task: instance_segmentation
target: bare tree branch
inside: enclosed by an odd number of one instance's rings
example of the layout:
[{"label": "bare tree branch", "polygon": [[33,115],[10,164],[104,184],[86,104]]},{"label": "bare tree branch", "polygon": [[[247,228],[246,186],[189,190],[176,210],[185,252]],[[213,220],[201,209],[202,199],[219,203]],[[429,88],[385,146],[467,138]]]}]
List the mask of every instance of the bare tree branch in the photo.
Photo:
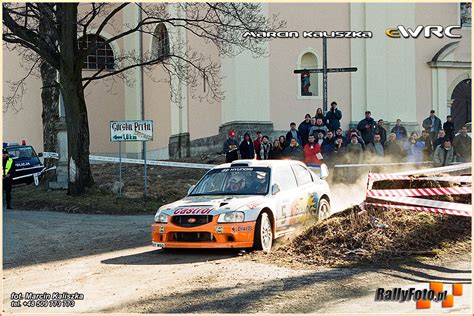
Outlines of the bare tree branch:
[{"label": "bare tree branch", "polygon": [[3,40],[10,43],[19,44],[28,48],[34,51],[44,59],[51,65],[56,68],[59,68],[58,57],[57,53],[49,47],[45,41],[41,40],[40,35],[32,30],[27,26],[22,26],[17,23],[13,18],[7,6],[4,3],[2,8],[3,12],[3,23],[6,27],[3,29],[8,29],[12,35],[8,36],[3,35]]},{"label": "bare tree branch", "polygon": [[11,85],[11,94],[3,97],[4,108],[3,111],[7,111],[10,107],[18,111],[15,106],[15,104],[20,103],[20,109],[21,107],[21,100],[24,94],[25,90],[25,82],[30,76],[35,69],[36,69],[37,65],[41,59],[41,57],[37,57],[37,58],[31,66],[29,70],[26,75],[19,80],[15,82],[9,82]]}]

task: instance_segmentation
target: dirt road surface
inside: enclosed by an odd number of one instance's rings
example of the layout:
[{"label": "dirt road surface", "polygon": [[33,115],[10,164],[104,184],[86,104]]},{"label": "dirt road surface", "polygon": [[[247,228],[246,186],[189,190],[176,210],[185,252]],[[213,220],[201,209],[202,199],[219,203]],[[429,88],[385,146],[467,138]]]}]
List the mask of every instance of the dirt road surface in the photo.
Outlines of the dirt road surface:
[{"label": "dirt road surface", "polygon": [[[237,251],[170,251],[156,250],[149,245],[151,216],[122,216],[71,214],[48,212],[18,211],[4,211],[4,259],[3,292],[4,312],[14,313],[35,312],[126,312],[149,313],[242,313],[369,312],[377,313],[416,312],[415,302],[374,302],[375,290],[380,287],[387,289],[395,287],[425,289],[430,281],[463,284],[463,296],[457,297],[453,308],[441,308],[440,303],[434,303],[426,313],[440,312],[471,313],[471,268],[469,255],[454,256],[448,261],[406,262],[385,267],[326,268],[319,267],[292,268],[251,261],[248,256],[239,256]],[[75,301],[74,307],[12,307],[12,293],[23,293],[27,292],[42,293],[63,292],[84,294],[84,299]],[[450,286],[444,285],[449,292]]]}]

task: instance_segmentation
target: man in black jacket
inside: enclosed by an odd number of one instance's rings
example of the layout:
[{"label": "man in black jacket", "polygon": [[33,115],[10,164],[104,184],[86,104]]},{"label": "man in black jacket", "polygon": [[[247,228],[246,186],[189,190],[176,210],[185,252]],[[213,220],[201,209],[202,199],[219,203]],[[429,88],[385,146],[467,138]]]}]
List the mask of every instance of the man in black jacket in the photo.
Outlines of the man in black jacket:
[{"label": "man in black jacket", "polygon": [[446,134],[446,138],[447,136],[449,138],[452,143],[455,135],[455,126],[453,121],[452,123],[452,116],[450,115],[447,116],[447,121],[443,124],[443,128]]},{"label": "man in black jacket", "polygon": [[254,145],[249,133],[247,131],[244,135],[244,139],[241,143],[239,147],[240,154],[242,159],[255,159],[255,154]]},{"label": "man in black jacket", "polygon": [[292,138],[295,138],[300,145],[302,144],[302,140],[301,136],[299,132],[296,128],[296,124],[295,122],[291,122],[290,125],[290,130],[287,132],[286,137],[286,141],[288,145],[290,143]]},{"label": "man in black jacket", "polygon": [[290,143],[290,144],[283,152],[283,153],[287,158],[295,160],[303,161],[304,159],[304,155],[302,147],[299,144],[295,138],[291,138]]},{"label": "man in black jacket", "polygon": [[228,163],[238,159],[238,153],[239,145],[236,139],[235,138],[236,134],[234,130],[230,130],[228,134],[228,137],[224,143],[223,148],[224,153],[226,154],[226,162]]},{"label": "man in black jacket", "polygon": [[380,134],[381,138],[381,143],[384,145],[387,139],[387,132],[385,128],[383,127],[384,125],[384,121],[383,119],[379,119],[376,126],[374,135],[376,134]]},{"label": "man in black jacket", "polygon": [[328,130],[335,132],[340,126],[340,121],[342,118],[342,112],[338,109],[337,108],[337,104],[334,100],[332,103],[331,101],[331,107],[329,111],[326,114],[325,119],[326,117],[327,126]]},{"label": "man in black jacket", "polygon": [[367,146],[368,142],[369,143],[373,141],[374,136],[375,132],[375,121],[371,116],[371,112],[366,110],[365,115],[365,119],[361,120],[358,124],[357,129],[361,132],[361,136]]},{"label": "man in black jacket", "polygon": [[308,139],[310,128],[312,127],[311,122],[311,116],[310,114],[306,114],[305,116],[305,120],[301,122],[298,128],[298,131],[300,135],[302,143],[302,147],[303,146],[308,143]]}]

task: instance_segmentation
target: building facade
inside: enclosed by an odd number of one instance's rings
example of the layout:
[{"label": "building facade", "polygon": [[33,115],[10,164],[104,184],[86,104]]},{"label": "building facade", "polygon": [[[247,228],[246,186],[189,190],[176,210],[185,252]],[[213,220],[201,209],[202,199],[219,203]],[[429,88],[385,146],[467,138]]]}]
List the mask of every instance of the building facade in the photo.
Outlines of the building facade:
[{"label": "building facade", "polygon": [[[223,97],[220,101],[202,97],[208,88],[204,79],[191,89],[175,77],[167,84],[167,73],[158,65],[150,76],[142,74],[140,67],[127,72],[127,80],[116,79],[96,81],[87,87],[86,92],[91,139],[91,154],[117,155],[118,145],[110,141],[109,121],[129,119],[149,119],[154,121],[154,139],[147,144],[148,158],[167,159],[178,151],[178,139],[183,155],[196,155],[210,150],[218,152],[229,129],[235,129],[239,135],[259,129],[275,137],[287,130],[290,122],[300,123],[307,112],[313,115],[323,102],[323,85],[322,74],[311,74],[309,90],[303,91],[301,76],[293,74],[293,69],[322,68],[322,38],[283,38],[273,39],[267,43],[268,54],[257,58],[245,52],[233,58],[220,58],[216,48],[189,32],[169,25],[157,25],[154,34],[136,34],[114,43],[89,58],[84,66],[84,75],[92,74],[100,61],[114,65],[114,57],[122,52],[140,49],[146,54],[159,54],[173,48],[173,42],[179,40],[221,64]],[[433,108],[443,122],[451,112],[460,125],[471,120],[471,50],[470,3],[401,3],[397,4],[355,3],[275,3],[261,5],[268,16],[276,14],[286,22],[286,30],[302,33],[306,31],[372,31],[373,38],[328,39],[327,58],[329,67],[357,67],[357,71],[350,73],[332,73],[328,75],[328,101],[336,101],[343,114],[341,125],[345,129],[363,119],[365,110],[370,110],[375,119],[383,118],[390,127],[399,118],[409,130],[420,130],[422,121]],[[6,108],[4,103],[3,124],[4,142],[16,142],[25,139],[41,152],[42,146],[41,103],[41,80],[35,76],[27,79],[21,105]],[[461,25],[462,29],[453,31],[462,38],[435,37],[393,38],[387,36],[386,31],[399,25],[414,29],[419,25]],[[22,62],[16,53],[3,48],[4,96],[10,93],[8,82],[20,79],[27,70],[19,67]],[[128,6],[102,34],[104,38],[112,37],[115,30],[125,27],[140,17],[136,6]],[[130,142],[121,147],[129,157],[141,157],[143,144]],[[171,3],[168,7],[169,15],[180,16],[187,14]],[[171,88],[180,98],[171,97]]]}]

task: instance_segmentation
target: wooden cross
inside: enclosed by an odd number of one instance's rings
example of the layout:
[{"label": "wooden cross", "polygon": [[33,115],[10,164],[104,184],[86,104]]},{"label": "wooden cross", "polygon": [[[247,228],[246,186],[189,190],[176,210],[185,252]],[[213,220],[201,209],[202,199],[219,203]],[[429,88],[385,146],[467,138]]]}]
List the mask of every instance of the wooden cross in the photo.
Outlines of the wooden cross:
[{"label": "wooden cross", "polygon": [[357,71],[357,67],[339,68],[327,68],[327,38],[323,38],[323,69],[300,69],[294,70],[294,74],[309,75],[309,73],[323,73],[323,110],[325,114],[327,111],[327,74],[335,72],[335,73],[342,72],[353,72]]}]

